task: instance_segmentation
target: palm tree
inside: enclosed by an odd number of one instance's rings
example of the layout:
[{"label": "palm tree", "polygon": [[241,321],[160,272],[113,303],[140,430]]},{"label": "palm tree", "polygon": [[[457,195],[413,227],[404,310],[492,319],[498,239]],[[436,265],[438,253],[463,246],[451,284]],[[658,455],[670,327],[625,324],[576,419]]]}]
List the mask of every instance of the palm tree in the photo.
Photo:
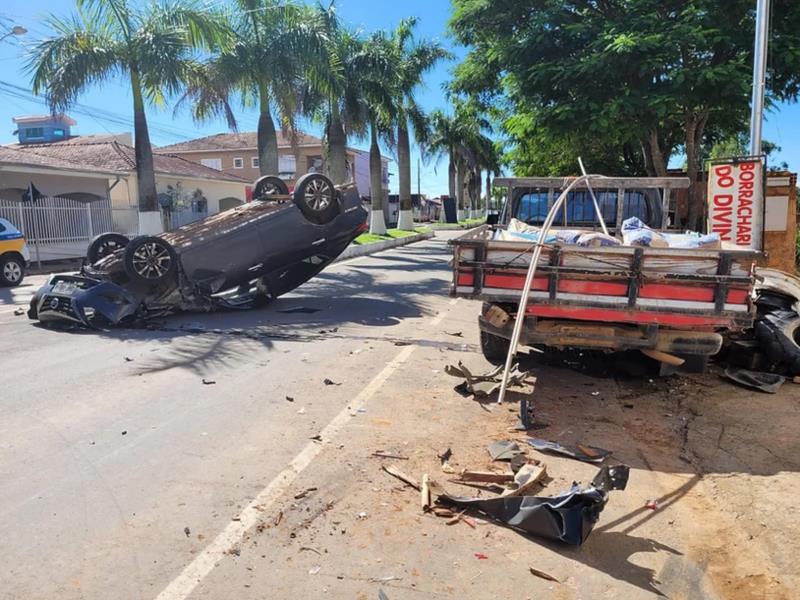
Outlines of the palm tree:
[{"label": "palm tree", "polygon": [[398,82],[398,74],[396,56],[389,38],[383,30],[374,33],[364,42],[361,50],[354,59],[355,66],[359,75],[359,85],[363,99],[366,105],[370,127],[370,193],[371,199],[370,232],[379,235],[385,235],[386,229],[383,210],[384,200],[382,164],[379,142],[379,138],[391,138],[391,126],[396,120],[396,108],[394,100],[397,96]]},{"label": "palm tree", "polygon": [[69,109],[81,93],[93,85],[124,74],[129,80],[133,101],[136,169],[140,213],[151,214],[145,219],[140,218],[140,228],[146,234],[161,229],[153,162],[144,102],[162,105],[166,96],[177,93],[187,72],[193,68],[195,50],[211,50],[225,45],[229,39],[229,31],[222,15],[190,0],[147,4],[146,8],[136,9],[124,0],[77,0],[77,14],[70,19],[51,18],[47,22],[56,34],[34,45],[27,69],[32,75],[32,92],[45,94],[51,109],[55,112]]},{"label": "palm tree", "polygon": [[310,63],[303,101],[304,108],[315,120],[324,126],[324,137],[327,149],[326,166],[328,174],[335,184],[344,184],[348,180],[346,150],[348,137],[352,135],[362,138],[366,135],[369,123],[368,108],[360,86],[361,76],[359,65],[362,60],[363,41],[356,32],[343,26],[335,11],[335,5],[331,4],[328,8],[317,6],[317,19],[323,33],[325,42],[323,60]]},{"label": "palm tree", "polygon": [[282,128],[294,136],[296,115],[302,110],[301,104],[303,82],[313,65],[324,59],[325,32],[319,20],[319,12],[309,7],[285,0],[234,0],[236,11],[232,17],[232,27],[236,40],[233,46],[191,74],[187,81],[187,89],[182,101],[191,101],[194,118],[199,121],[222,115],[234,131],[239,127],[230,105],[231,97],[238,95],[244,106],[256,106],[259,112],[257,139],[260,174],[274,174],[279,172],[278,138],[273,111],[277,112]]},{"label": "palm tree", "polygon": [[397,115],[396,136],[399,177],[399,189],[400,211],[398,229],[413,230],[413,221],[411,191],[411,167],[409,125],[413,128],[417,141],[422,143],[427,137],[427,125],[426,116],[414,97],[415,91],[422,82],[423,75],[439,61],[447,58],[451,55],[437,41],[415,41],[413,35],[414,29],[418,22],[417,18],[403,19],[391,35],[391,42],[395,55],[398,83],[396,103],[395,107]]}]

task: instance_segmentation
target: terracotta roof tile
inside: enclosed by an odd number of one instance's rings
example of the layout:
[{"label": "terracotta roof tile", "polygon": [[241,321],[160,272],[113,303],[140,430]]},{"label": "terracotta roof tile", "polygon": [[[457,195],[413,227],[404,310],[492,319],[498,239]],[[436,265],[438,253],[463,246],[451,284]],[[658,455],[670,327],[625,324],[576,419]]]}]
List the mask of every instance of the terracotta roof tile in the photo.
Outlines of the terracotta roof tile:
[{"label": "terracotta roof tile", "polygon": [[[228,150],[255,149],[257,145],[257,132],[238,132],[236,133],[223,133],[178,143],[158,148],[157,152],[177,152],[211,150]],[[298,133],[296,141],[298,145],[322,145],[322,139],[303,133]],[[290,140],[279,130],[278,135],[278,147],[290,147]]]}]

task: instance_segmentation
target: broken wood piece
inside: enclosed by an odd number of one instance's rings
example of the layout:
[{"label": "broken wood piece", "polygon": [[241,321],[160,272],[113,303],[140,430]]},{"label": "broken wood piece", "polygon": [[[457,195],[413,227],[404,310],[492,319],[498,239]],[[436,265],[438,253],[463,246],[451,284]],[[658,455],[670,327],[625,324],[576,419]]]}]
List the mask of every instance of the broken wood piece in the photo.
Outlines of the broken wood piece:
[{"label": "broken wood piece", "polygon": [[446,522],[446,525],[453,525],[459,522],[462,518],[466,510],[465,510],[458,513],[456,514],[450,519]]},{"label": "broken wood piece", "polygon": [[317,491],[318,487],[311,487],[298,493],[294,495],[294,499],[301,499],[305,497],[310,493],[314,491]]},{"label": "broken wood piece", "polygon": [[551,581],[558,583],[562,583],[558,579],[547,573],[543,571],[536,569],[533,567],[529,567],[531,573],[536,576],[546,580]]},{"label": "broken wood piece", "polygon": [[403,456],[398,454],[394,454],[389,452],[381,451],[375,451],[371,456],[378,458],[386,458],[404,460],[409,460],[409,457]]},{"label": "broken wood piece", "polygon": [[496,493],[501,493],[506,491],[506,488],[500,485],[491,483],[487,483],[471,482],[458,479],[450,479],[449,481],[456,484],[481,490]]},{"label": "broken wood piece", "polygon": [[526,464],[514,475],[514,482],[517,487],[514,489],[505,491],[502,496],[523,496],[530,495],[529,492],[542,484],[542,480],[546,477],[546,466],[542,463],[537,464]]},{"label": "broken wood piece", "polygon": [[460,474],[460,480],[472,482],[484,482],[502,484],[509,483],[514,481],[514,473],[499,473],[488,471],[477,471],[463,470]]},{"label": "broken wood piece", "polygon": [[429,512],[432,502],[430,488],[430,482],[428,474],[424,474],[422,478],[422,482],[420,491],[421,493],[421,507],[424,512]]},{"label": "broken wood piece", "polygon": [[282,520],[283,516],[283,512],[281,509],[276,516],[273,522],[273,526],[278,526]]},{"label": "broken wood piece", "polygon": [[382,468],[385,472],[402,481],[408,485],[419,491],[421,488],[420,484],[413,478],[407,475],[398,469],[391,465],[383,465]]},{"label": "broken wood piece", "polygon": [[438,517],[448,518],[452,518],[456,514],[450,509],[445,507],[436,506],[432,507],[432,512]]}]

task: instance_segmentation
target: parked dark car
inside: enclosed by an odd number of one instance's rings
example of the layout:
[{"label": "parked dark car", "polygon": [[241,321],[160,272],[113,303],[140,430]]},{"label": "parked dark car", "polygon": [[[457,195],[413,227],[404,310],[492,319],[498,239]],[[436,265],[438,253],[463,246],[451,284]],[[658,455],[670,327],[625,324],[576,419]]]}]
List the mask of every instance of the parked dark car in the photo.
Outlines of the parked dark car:
[{"label": "parked dark car", "polygon": [[281,178],[264,176],[255,183],[252,202],[156,236],[143,236],[132,239],[117,233],[103,233],[90,243],[83,268],[78,275],[54,275],[33,297],[28,316],[44,323],[64,321],[95,327],[158,316],[178,311],[211,311],[219,309],[250,308],[270,301],[294,289],[323,270],[366,228],[366,214],[355,185],[335,186],[322,174],[307,174],[299,180],[292,195]]}]

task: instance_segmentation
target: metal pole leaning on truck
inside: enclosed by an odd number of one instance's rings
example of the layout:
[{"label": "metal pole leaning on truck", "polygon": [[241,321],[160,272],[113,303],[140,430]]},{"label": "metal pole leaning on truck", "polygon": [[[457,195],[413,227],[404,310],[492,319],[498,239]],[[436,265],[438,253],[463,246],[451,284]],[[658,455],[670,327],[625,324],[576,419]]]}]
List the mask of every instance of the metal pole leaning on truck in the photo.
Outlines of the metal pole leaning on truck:
[{"label": "metal pole leaning on truck", "polygon": [[527,307],[529,294],[546,236],[550,229],[557,213],[567,196],[578,184],[589,181],[590,177],[603,178],[599,175],[584,175],[575,179],[560,195],[551,208],[540,231],[537,243],[533,246],[534,250],[520,299],[510,345],[504,368],[502,382],[497,403],[499,404],[503,402],[506,394],[510,369],[515,356]]}]

